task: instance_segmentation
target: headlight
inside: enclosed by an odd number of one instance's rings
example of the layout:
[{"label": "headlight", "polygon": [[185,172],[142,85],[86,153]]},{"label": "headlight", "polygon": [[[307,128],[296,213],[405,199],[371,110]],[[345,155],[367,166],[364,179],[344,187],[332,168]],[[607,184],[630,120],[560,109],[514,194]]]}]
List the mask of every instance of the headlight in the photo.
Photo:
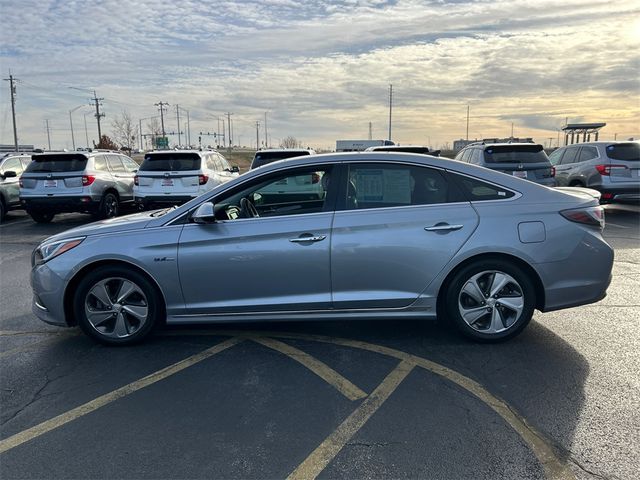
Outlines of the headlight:
[{"label": "headlight", "polygon": [[79,237],[77,238],[67,239],[43,244],[37,247],[32,254],[32,266],[38,265],[46,262],[72,249],[81,243],[87,237]]}]

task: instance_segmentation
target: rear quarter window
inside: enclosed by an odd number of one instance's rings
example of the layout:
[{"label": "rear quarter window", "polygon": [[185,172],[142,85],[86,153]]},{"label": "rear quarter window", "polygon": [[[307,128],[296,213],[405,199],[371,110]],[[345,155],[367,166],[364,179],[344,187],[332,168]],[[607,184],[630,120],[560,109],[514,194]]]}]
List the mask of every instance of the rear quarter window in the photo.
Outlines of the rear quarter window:
[{"label": "rear quarter window", "polygon": [[617,160],[632,161],[640,161],[640,143],[622,143],[618,144],[607,145],[606,150],[607,156],[611,159]]},{"label": "rear quarter window", "polygon": [[496,185],[490,184],[472,177],[467,177],[463,175],[449,173],[453,177],[469,201],[503,200],[513,197],[515,193],[509,190]]},{"label": "rear quarter window", "polygon": [[79,154],[48,154],[44,155],[34,155],[31,162],[26,169],[26,173],[53,173],[77,171],[81,171],[85,169],[87,164],[87,157]]}]

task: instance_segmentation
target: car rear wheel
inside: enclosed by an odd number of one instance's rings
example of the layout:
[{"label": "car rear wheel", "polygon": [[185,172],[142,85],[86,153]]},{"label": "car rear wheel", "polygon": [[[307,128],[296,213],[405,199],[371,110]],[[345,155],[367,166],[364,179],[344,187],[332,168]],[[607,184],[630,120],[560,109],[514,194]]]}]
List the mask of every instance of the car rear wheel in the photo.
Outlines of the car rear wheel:
[{"label": "car rear wheel", "polygon": [[150,333],[156,323],[162,310],[160,296],[150,281],[139,272],[121,267],[101,267],[91,272],[80,281],[74,299],[74,313],[80,327],[85,333],[101,343],[112,345],[125,345],[140,341]]},{"label": "car rear wheel", "polygon": [[0,197],[0,223],[2,223],[5,217],[6,212],[3,200]]},{"label": "car rear wheel", "polygon": [[119,212],[119,206],[118,197],[114,193],[108,192],[103,197],[100,204],[98,214],[99,217],[104,219],[116,217]]},{"label": "car rear wheel", "polygon": [[455,274],[448,286],[445,299],[447,315],[460,332],[474,340],[482,342],[493,342],[506,340],[519,334],[531,320],[536,303],[535,289],[531,280],[520,267],[504,260],[481,260],[468,265]]},{"label": "car rear wheel", "polygon": [[28,213],[35,222],[40,223],[49,223],[51,222],[55,215],[55,214],[51,212],[37,211],[29,211]]}]

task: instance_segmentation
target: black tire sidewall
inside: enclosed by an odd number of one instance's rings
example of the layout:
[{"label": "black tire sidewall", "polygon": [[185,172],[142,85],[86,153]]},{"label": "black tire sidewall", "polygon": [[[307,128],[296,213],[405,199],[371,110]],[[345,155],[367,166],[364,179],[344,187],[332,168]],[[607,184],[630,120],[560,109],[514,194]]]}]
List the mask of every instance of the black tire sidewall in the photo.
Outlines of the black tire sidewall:
[{"label": "black tire sidewall", "polygon": [[[474,262],[464,267],[456,273],[449,283],[445,295],[445,303],[448,320],[465,336],[475,341],[487,343],[505,341],[518,335],[528,324],[532,318],[536,302],[534,285],[532,281],[522,268],[515,264],[501,259],[487,259]],[[523,292],[524,300],[524,308],[520,317],[512,327],[505,331],[497,334],[485,334],[475,330],[464,321],[458,309],[458,295],[464,285],[473,275],[488,270],[494,270],[503,272],[514,278],[519,284]]]},{"label": "black tire sidewall", "polygon": [[6,213],[4,202],[1,198],[0,201],[0,222],[1,224],[4,220]]},{"label": "black tire sidewall", "polygon": [[[74,316],[83,332],[97,341],[107,345],[128,345],[140,342],[160,323],[158,319],[161,311],[161,298],[155,287],[146,276],[134,270],[116,266],[104,266],[89,272],[79,283],[74,294],[73,303]],[[134,282],[142,289],[148,301],[149,315],[146,324],[131,336],[121,339],[117,339],[104,336],[94,329],[86,317],[84,310],[84,304],[86,296],[91,288],[99,281],[111,277],[120,277]]]},{"label": "black tire sidewall", "polygon": [[[99,213],[100,217],[105,219],[117,217],[119,213],[119,204],[118,197],[114,193],[108,192],[103,197],[100,207],[100,211]],[[107,201],[109,197],[113,197],[115,201],[115,211],[112,217],[108,215],[107,208]]]},{"label": "black tire sidewall", "polygon": [[35,222],[40,223],[50,223],[53,219],[55,215],[56,214],[52,212],[40,211],[35,211],[31,210],[33,211],[28,211],[28,213]]}]

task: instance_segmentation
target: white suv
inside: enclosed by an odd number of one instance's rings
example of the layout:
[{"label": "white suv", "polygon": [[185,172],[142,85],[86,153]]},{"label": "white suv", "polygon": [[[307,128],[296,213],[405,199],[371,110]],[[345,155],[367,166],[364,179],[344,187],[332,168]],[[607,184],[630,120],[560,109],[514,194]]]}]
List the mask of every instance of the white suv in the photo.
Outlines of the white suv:
[{"label": "white suv", "polygon": [[159,205],[174,205],[183,203],[192,199],[239,175],[239,170],[237,166],[231,167],[225,158],[216,151],[180,150],[176,151],[157,151],[146,153],[144,159],[134,180],[134,199],[143,208],[149,208]]}]

